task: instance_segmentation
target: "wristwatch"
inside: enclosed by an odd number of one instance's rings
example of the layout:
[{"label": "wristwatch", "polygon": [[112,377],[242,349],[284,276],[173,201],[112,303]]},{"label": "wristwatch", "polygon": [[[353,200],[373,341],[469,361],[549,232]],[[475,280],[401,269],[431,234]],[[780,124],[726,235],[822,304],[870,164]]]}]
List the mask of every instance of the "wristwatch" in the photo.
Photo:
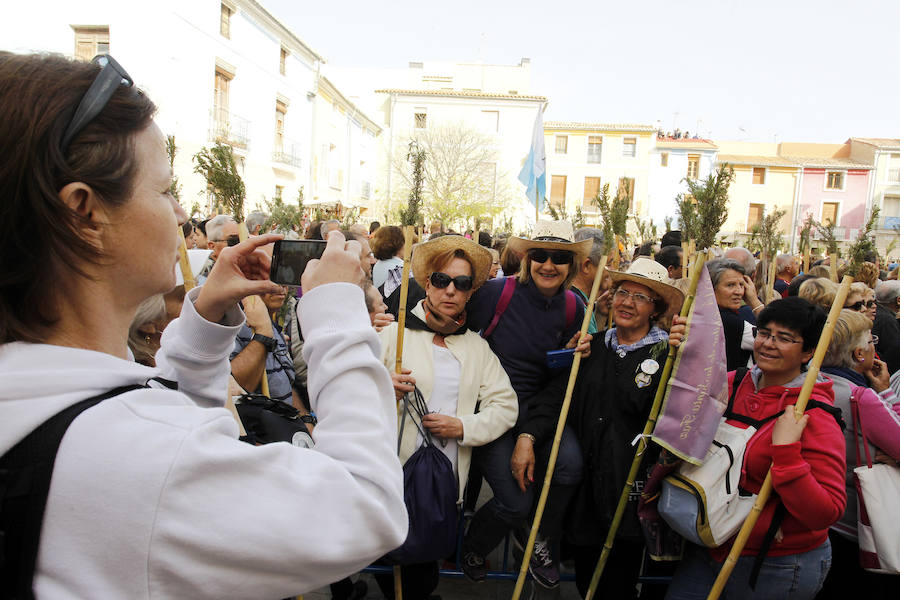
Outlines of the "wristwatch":
[{"label": "wristwatch", "polygon": [[316,426],[318,421],[315,413],[310,413],[308,414],[303,414],[299,415],[299,419],[303,422]]},{"label": "wristwatch", "polygon": [[277,345],[276,339],[256,333],[254,333],[251,338],[251,341],[256,341],[263,345],[268,352],[272,352],[276,349]]}]

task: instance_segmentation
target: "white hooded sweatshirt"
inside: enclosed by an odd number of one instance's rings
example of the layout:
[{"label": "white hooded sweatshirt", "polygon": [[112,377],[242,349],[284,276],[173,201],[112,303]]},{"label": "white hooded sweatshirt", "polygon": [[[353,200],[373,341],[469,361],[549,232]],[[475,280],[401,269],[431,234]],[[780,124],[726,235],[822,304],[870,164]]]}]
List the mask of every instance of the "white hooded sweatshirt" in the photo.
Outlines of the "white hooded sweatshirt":
[{"label": "white hooded sweatshirt", "polygon": [[0,455],[65,406],[126,384],[143,383],[156,375],[179,382],[179,392],[158,388],[135,390],[104,401],[81,414],[70,426],[57,453],[40,542],[34,586],[36,598],[283,598],[323,586],[356,571],[403,542],[409,524],[404,504],[402,470],[396,453],[397,420],[390,378],[377,358],[380,347],[365,310],[362,290],[350,284],[331,284],[309,291],[299,303],[312,407],[320,419],[313,435],[317,447],[308,451],[282,442],[256,447],[239,441],[236,422],[223,406],[229,370],[228,355],[244,315],[236,307],[219,325],[203,320],[192,307],[199,289],[189,293],[181,315],[166,328],[156,369],[88,350],[15,342],[0,347]]}]

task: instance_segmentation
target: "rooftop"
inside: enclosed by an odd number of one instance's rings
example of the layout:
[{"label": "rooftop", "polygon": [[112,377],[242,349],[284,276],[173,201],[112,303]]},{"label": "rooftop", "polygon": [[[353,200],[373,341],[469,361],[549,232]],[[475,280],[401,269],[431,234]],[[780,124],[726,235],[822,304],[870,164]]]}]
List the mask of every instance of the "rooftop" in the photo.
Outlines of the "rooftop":
[{"label": "rooftop", "polygon": [[656,128],[650,125],[632,124],[591,123],[580,122],[546,121],[544,124],[544,130],[577,130],[600,131],[617,131],[640,132],[655,132]]},{"label": "rooftop", "polygon": [[900,149],[900,139],[882,138],[851,138],[852,140],[874,146],[880,148]]},{"label": "rooftop", "polygon": [[872,166],[849,159],[843,158],[834,158],[786,156],[741,155],[725,154],[719,154],[717,160],[719,164],[727,163],[731,164],[742,165],[797,168],[801,167],[822,168],[872,170]]},{"label": "rooftop", "polygon": [[717,149],[718,147],[712,140],[700,138],[676,138],[666,136],[657,138],[656,146],[660,148],[685,148],[708,149]]},{"label": "rooftop", "polygon": [[524,95],[514,94],[505,94],[482,92],[451,90],[421,90],[399,89],[378,89],[374,93],[414,96],[460,97],[492,99],[511,99],[533,101],[546,102],[547,98],[543,96]]}]

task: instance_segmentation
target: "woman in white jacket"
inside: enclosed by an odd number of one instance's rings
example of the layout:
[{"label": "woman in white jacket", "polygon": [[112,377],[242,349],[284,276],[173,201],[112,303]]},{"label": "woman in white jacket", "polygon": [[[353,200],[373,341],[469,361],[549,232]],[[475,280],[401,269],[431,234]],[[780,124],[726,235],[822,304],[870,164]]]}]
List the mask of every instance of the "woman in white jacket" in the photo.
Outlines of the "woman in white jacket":
[{"label": "woman in white jacket", "polygon": [[[402,356],[402,374],[392,373],[397,399],[418,387],[430,410],[421,421],[421,426],[442,442],[439,446],[451,461],[458,478],[458,503],[462,503],[472,456],[472,448],[494,441],[514,425],[518,415],[518,400],[505,371],[485,340],[465,326],[465,306],[472,293],[487,280],[492,260],[491,254],[473,241],[458,235],[446,235],[415,245],[412,257],[413,277],[426,291],[426,298],[407,313]],[[403,599],[410,600],[427,597],[437,584],[437,566],[435,562],[403,567]],[[400,461],[405,462],[422,442],[418,429],[409,419],[416,418],[414,411],[402,429],[400,444]],[[392,371],[395,363],[398,324],[393,323],[379,333],[382,344],[382,361]]]},{"label": "woman in white jacket", "polygon": [[[142,300],[174,288],[178,245],[177,226],[188,218],[169,192],[172,180],[162,132],[152,121],[155,107],[111,57],[90,64],[53,56],[0,54],[0,114],[16,116],[0,120],[0,382],[0,454],[4,457],[42,423],[76,403],[123,386],[136,387],[82,411],[69,426],[56,454],[42,525],[33,537],[11,535],[21,523],[10,522],[6,499],[16,491],[0,479],[3,591],[16,597],[59,598],[282,598],[320,587],[359,569],[404,541],[408,522],[403,500],[401,467],[396,456],[397,422],[390,380],[377,358],[378,343],[364,308],[358,245],[333,231],[323,257],[305,271],[299,313],[309,371],[310,400],[319,417],[314,451],[279,442],[257,447],[239,441],[237,424],[224,406],[229,368],[228,356],[244,317],[236,303],[243,297],[276,289],[267,278],[269,258],[258,248],[280,237],[266,234],[222,251],[205,285],[188,293],[182,312],[164,331],[155,369],[131,362],[127,347],[128,326]],[[21,555],[38,538],[33,574]],[[161,377],[177,383],[178,391],[147,381]]]}]

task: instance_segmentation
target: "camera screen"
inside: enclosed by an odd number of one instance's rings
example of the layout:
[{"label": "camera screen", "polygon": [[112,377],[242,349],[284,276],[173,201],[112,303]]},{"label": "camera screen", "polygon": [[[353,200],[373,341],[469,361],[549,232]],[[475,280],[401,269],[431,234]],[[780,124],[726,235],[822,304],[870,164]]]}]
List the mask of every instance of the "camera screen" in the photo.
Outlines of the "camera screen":
[{"label": "camera screen", "polygon": [[270,279],[274,282],[284,285],[295,286],[300,286],[300,280],[307,263],[312,259],[321,258],[327,242],[319,240],[280,240],[275,242],[270,273]]}]

